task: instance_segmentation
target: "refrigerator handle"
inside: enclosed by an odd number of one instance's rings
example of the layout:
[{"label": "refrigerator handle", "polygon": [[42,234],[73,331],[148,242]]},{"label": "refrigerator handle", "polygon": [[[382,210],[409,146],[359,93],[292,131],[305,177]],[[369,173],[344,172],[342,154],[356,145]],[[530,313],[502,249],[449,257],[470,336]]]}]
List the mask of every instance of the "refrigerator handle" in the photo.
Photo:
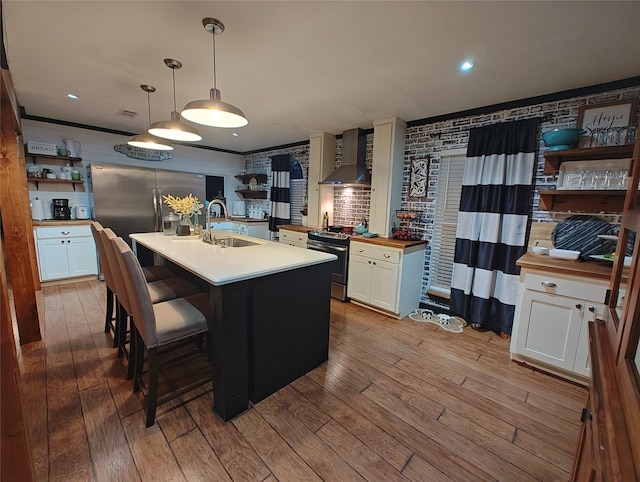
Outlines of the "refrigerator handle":
[{"label": "refrigerator handle", "polygon": [[163,208],[162,189],[158,187],[158,194],[157,198],[158,208],[158,221],[159,227],[158,231],[161,231],[163,227]]},{"label": "refrigerator handle", "polygon": [[154,231],[159,231],[159,222],[157,199],[156,193],[156,189],[152,187],[152,199],[154,214]]}]

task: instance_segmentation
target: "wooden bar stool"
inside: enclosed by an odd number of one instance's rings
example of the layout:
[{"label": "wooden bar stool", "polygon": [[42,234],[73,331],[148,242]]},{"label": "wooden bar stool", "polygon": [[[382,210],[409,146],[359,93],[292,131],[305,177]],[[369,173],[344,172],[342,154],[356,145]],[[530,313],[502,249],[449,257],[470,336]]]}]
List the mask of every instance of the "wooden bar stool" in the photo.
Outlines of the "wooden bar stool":
[{"label": "wooden bar stool", "polygon": [[189,391],[209,381],[211,377],[195,381],[159,399],[158,394],[158,382],[160,366],[158,356],[158,348],[205,333],[212,324],[212,316],[209,295],[201,293],[159,303],[153,303],[139,262],[125,241],[118,237],[113,243],[116,248],[118,260],[127,290],[132,310],[131,331],[135,346],[133,350],[135,360],[134,391],[144,390],[145,386],[142,376],[145,350],[148,358],[148,386],[146,396],[146,426],[149,427],[155,423],[156,406]]}]

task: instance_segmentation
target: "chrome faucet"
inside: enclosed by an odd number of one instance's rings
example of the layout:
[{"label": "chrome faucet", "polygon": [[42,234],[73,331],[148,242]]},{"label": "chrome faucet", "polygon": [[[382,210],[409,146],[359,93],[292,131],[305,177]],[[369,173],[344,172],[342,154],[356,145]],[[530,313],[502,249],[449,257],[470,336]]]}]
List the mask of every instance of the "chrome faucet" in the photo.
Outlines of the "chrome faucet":
[{"label": "chrome faucet", "polygon": [[223,201],[217,199],[213,199],[208,205],[206,211],[206,228],[202,235],[203,241],[212,244],[216,244],[215,236],[212,235],[211,230],[211,221],[210,223],[211,215],[211,209],[212,205],[216,204],[220,205],[224,213],[225,220],[228,220],[228,211],[226,206]]}]

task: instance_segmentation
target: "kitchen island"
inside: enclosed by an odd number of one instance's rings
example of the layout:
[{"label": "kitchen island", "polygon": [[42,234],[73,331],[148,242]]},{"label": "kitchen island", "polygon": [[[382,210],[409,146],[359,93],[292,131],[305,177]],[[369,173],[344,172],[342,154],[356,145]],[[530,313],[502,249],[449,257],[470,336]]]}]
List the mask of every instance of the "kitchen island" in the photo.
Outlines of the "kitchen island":
[{"label": "kitchen island", "polygon": [[292,247],[251,237],[214,231],[218,239],[232,237],[255,243],[244,247],[226,247],[204,243],[195,236],[165,236],[161,233],[141,233],[131,234],[136,252],[147,250],[202,280],[209,288],[213,317],[212,336],[214,410],[226,421],[246,410],[251,402],[256,403],[326,361],[328,357],[331,265],[337,256]]}]

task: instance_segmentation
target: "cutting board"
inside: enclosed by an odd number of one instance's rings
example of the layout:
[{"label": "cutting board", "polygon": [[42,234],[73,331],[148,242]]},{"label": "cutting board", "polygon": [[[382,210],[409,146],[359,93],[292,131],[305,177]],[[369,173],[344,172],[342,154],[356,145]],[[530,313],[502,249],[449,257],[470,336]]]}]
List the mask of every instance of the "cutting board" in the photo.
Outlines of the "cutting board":
[{"label": "cutting board", "polygon": [[574,215],[559,222],[553,230],[551,238],[555,248],[579,251],[581,259],[588,260],[590,255],[603,255],[615,251],[616,242],[599,238],[598,235],[615,235],[616,227],[600,217],[589,215]]}]

